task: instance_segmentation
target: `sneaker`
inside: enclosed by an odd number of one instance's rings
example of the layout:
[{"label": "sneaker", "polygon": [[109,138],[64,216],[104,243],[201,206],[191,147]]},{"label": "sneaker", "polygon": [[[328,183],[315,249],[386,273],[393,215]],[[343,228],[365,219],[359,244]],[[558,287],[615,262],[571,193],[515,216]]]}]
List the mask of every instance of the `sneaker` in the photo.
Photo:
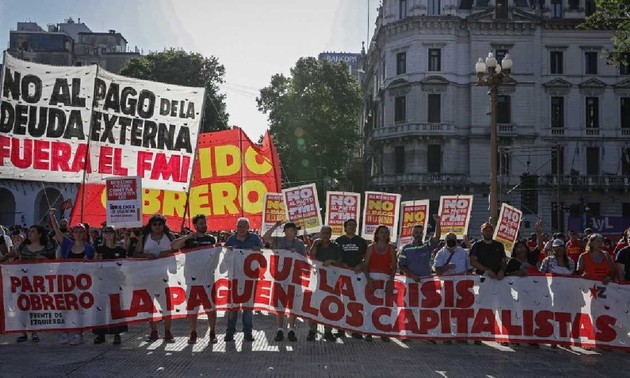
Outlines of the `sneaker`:
[{"label": "sneaker", "polygon": [[81,334],[75,334],[69,342],[68,344],[71,346],[76,346],[82,344],[83,344],[83,339]]},{"label": "sneaker", "polygon": [[372,336],[370,335],[366,335],[365,340],[365,341],[370,342],[374,341],[373,340]]},{"label": "sneaker", "polygon": [[118,334],[116,334],[115,336],[114,334],[113,345],[120,345],[122,341],[121,340],[121,336]]},{"label": "sneaker", "polygon": [[225,338],[224,336],[224,341],[226,342],[230,342],[234,341],[234,335],[231,333],[226,333]]},{"label": "sneaker", "polygon": [[325,331],[324,334],[323,338],[328,341],[335,341],[336,339],[335,335],[330,331]]},{"label": "sneaker", "polygon": [[97,335],[94,339],[94,344],[101,344],[105,342],[106,340],[105,335]]},{"label": "sneaker", "polygon": [[363,335],[359,333],[352,333],[351,336],[352,338],[357,339],[363,339]]},{"label": "sneaker", "polygon": [[245,341],[251,342],[255,341],[255,339],[252,334],[253,333],[245,333],[243,339]]},{"label": "sneaker", "polygon": [[274,341],[279,342],[283,341],[284,339],[283,331],[282,330],[278,330],[275,337],[274,336]]},{"label": "sneaker", "polygon": [[67,333],[63,333],[58,342],[60,343],[58,344],[67,344],[70,340],[71,338],[69,334]]},{"label": "sneaker", "polygon": [[295,332],[293,330],[289,330],[287,337],[288,340],[292,342],[296,342],[297,340],[297,338]]},{"label": "sneaker", "polygon": [[197,333],[196,331],[192,331],[189,336],[188,343],[189,344],[196,344],[197,338]]},{"label": "sneaker", "polygon": [[309,341],[315,341],[316,337],[316,331],[312,330],[309,330],[306,340]]},{"label": "sneaker", "polygon": [[159,334],[157,330],[152,330],[148,338],[148,341],[152,342],[153,341],[157,341],[159,338]]},{"label": "sneaker", "polygon": [[165,330],[165,334],[164,338],[165,342],[170,343],[175,343],[175,340],[173,335],[170,330],[166,331]]},{"label": "sneaker", "polygon": [[40,340],[37,334],[35,333],[33,333],[32,336],[32,341],[35,342],[39,342]]},{"label": "sneaker", "polygon": [[27,334],[22,334],[24,335],[19,336],[16,341],[18,342],[18,343],[27,341],[28,339],[28,338]]},{"label": "sneaker", "polygon": [[216,335],[214,331],[211,331],[210,333],[209,342],[213,344],[219,343]]},{"label": "sneaker", "polygon": [[381,340],[384,342],[390,342],[390,338],[388,337],[381,337]]},{"label": "sneaker", "polygon": [[338,330],[338,331],[335,336],[338,338],[345,338],[346,336],[345,331],[343,330]]}]

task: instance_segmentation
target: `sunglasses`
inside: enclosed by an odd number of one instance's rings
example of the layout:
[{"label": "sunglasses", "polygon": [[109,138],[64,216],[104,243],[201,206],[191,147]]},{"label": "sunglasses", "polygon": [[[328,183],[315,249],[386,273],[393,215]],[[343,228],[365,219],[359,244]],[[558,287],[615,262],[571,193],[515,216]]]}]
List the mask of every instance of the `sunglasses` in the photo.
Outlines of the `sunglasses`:
[{"label": "sunglasses", "polygon": [[158,227],[159,226],[164,226],[164,223],[152,223],[152,226]]}]

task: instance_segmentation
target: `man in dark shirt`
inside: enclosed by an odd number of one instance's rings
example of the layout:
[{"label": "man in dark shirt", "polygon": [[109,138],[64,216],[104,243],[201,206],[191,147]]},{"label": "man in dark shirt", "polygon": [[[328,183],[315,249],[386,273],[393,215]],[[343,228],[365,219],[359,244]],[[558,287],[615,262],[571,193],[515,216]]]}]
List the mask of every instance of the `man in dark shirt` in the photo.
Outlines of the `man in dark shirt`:
[{"label": "man in dark shirt", "polygon": [[476,273],[486,276],[490,278],[500,280],[504,278],[506,267],[507,258],[503,244],[497,241],[493,240],[494,227],[489,223],[484,223],[481,227],[482,240],[475,243],[472,247],[470,253],[470,261],[472,266],[476,269]]},{"label": "man in dark shirt", "polygon": [[[309,251],[309,257],[322,262],[324,267],[341,264],[343,251],[337,243],[330,240],[332,235],[332,230],[331,226],[323,225],[320,231],[319,239],[315,240]],[[310,329],[307,337],[307,341],[314,341],[317,333],[317,323],[312,321],[309,323]],[[334,341],[335,337],[332,332],[332,327],[325,326],[324,339],[330,341]]]},{"label": "man in dark shirt", "polygon": [[618,253],[616,258],[616,262],[617,276],[619,282],[630,282],[630,245],[621,249]]},{"label": "man in dark shirt", "polygon": [[[345,234],[337,238],[335,242],[340,245],[343,251],[342,256],[342,266],[355,270],[357,273],[363,271],[363,263],[368,245],[366,240],[356,234],[358,224],[356,220],[351,218],[346,220],[343,225]],[[335,336],[342,338],[346,336],[343,330],[339,330]],[[361,339],[362,335],[359,333],[352,333],[353,338]]]},{"label": "man in dark shirt", "polygon": [[[172,250],[185,249],[190,249],[202,246],[207,246],[216,244],[216,239],[207,233],[207,221],[206,216],[202,214],[198,214],[192,219],[195,231],[176,239],[172,241],[171,246]],[[217,343],[218,341],[215,330],[216,326],[216,311],[211,311],[205,308],[208,321],[208,326],[210,330],[210,343]],[[198,313],[188,315],[190,328],[190,335],[188,341],[189,344],[195,344],[197,340],[197,330],[196,332]]]}]

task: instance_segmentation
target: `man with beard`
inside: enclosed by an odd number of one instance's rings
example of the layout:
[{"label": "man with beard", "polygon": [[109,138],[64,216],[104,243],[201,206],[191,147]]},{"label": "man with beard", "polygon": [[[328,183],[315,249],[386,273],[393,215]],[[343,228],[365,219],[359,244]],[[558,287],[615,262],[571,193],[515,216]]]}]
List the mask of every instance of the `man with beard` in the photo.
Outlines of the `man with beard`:
[{"label": "man with beard", "polygon": [[413,241],[402,248],[398,261],[399,266],[401,270],[406,276],[418,281],[423,277],[431,275],[431,259],[433,250],[437,247],[441,236],[440,216],[436,214],[433,215],[436,227],[434,236],[425,243],[423,239],[423,226],[419,224],[413,226],[412,233]]},{"label": "man with beard", "polygon": [[[343,251],[342,256],[342,262],[340,266],[352,269],[356,272],[361,272],[363,269],[363,263],[368,245],[366,240],[356,234],[358,224],[356,220],[351,218],[346,220],[343,225],[345,234],[337,238],[335,242],[340,245]],[[338,338],[345,338],[345,331],[339,330],[336,335]],[[352,333],[352,337],[360,340],[363,336],[359,333]]]},{"label": "man with beard", "polygon": [[492,224],[488,223],[484,223],[481,227],[482,240],[476,242],[472,247],[470,251],[470,264],[476,269],[476,273],[482,275],[486,276],[492,279],[502,280],[505,274],[507,258],[503,244],[493,239],[494,228]]},{"label": "man with beard", "polygon": [[[207,221],[206,216],[202,214],[198,214],[192,219],[195,231],[176,239],[171,243],[171,247],[173,250],[184,249],[190,249],[202,246],[216,245],[216,239],[211,235],[206,233],[207,231]],[[218,342],[215,331],[216,325],[216,312],[205,308],[208,320],[208,327],[210,331],[209,341],[213,344]],[[197,340],[197,329],[196,331],[198,314],[197,313],[189,315],[190,335],[188,340],[188,344],[195,344]]]}]

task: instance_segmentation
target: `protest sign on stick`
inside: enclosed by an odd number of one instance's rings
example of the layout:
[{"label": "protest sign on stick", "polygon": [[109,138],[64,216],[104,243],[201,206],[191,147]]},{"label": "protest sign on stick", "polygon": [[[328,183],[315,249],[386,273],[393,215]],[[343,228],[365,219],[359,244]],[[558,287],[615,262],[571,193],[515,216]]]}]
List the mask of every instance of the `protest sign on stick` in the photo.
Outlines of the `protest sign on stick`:
[{"label": "protest sign on stick", "polygon": [[380,225],[384,225],[388,227],[390,231],[391,242],[395,242],[398,235],[398,219],[400,211],[400,201],[401,195],[391,193],[375,192],[367,191],[365,195],[363,214],[362,229],[361,236],[372,241],[376,228]]},{"label": "protest sign on stick", "polygon": [[315,184],[310,184],[281,190],[282,191],[286,215],[288,221],[293,222],[298,226],[310,233],[320,232],[322,224],[321,214],[319,208],[319,203],[317,195],[317,190]]},{"label": "protest sign on stick", "polygon": [[445,235],[450,232],[454,233],[461,240],[468,232],[468,228],[472,211],[473,197],[472,195],[449,195],[440,197],[439,215],[441,216],[441,223],[440,221],[442,235]]},{"label": "protest sign on stick", "polygon": [[360,213],[360,193],[328,191],[327,194],[325,223],[332,227],[332,237],[335,238],[344,234],[343,223],[349,219],[354,219],[359,223]]}]

